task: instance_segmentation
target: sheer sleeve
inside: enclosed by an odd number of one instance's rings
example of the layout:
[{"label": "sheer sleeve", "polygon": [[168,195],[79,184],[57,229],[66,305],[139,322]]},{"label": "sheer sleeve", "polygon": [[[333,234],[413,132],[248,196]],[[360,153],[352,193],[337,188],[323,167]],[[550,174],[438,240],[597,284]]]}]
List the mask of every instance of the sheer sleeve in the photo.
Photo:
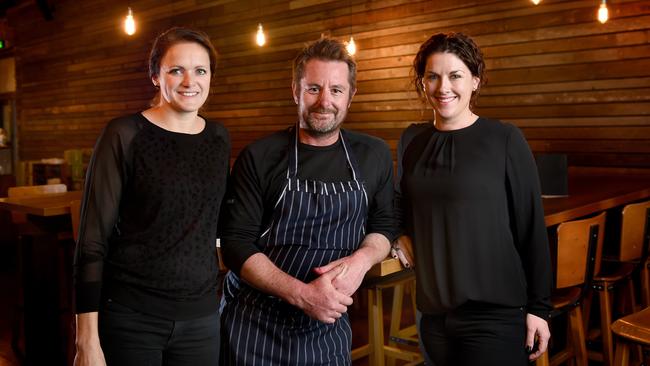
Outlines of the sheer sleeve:
[{"label": "sheer sleeve", "polygon": [[552,279],[548,238],[545,223],[539,181],[536,166],[530,149],[522,133],[518,128],[512,126],[508,140],[506,170],[511,228],[516,246],[519,253],[526,276],[528,297],[528,312],[546,319],[551,308],[550,299],[551,283]]},{"label": "sheer sleeve", "polygon": [[99,310],[101,293],[104,261],[108,251],[108,240],[118,220],[120,203],[124,188],[128,179],[129,145],[138,130],[136,122],[128,118],[123,118],[110,121],[96,143],[86,176],[81,212],[79,235],[75,251],[74,270],[76,297],[76,313],[93,312]]}]

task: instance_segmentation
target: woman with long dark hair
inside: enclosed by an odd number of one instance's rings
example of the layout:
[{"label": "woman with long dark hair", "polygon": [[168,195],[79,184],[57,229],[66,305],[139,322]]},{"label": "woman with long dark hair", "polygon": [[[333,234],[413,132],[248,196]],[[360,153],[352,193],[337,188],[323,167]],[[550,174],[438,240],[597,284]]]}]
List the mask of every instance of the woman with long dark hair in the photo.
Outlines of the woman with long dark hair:
[{"label": "woman with long dark hair", "polygon": [[481,51],[472,39],[460,33],[434,34],[421,46],[413,63],[417,93],[433,108],[434,120],[428,123],[411,125],[404,132],[399,145],[400,177],[397,195],[397,211],[403,235],[393,246],[394,253],[408,264],[414,264],[417,278],[417,306],[421,313],[420,336],[426,352],[436,366],[491,365],[523,365],[544,353],[550,335],[546,321],[550,305],[551,274],[549,250],[536,166],[529,148],[520,130],[513,125],[477,116],[472,108],[484,80],[485,65]]}]

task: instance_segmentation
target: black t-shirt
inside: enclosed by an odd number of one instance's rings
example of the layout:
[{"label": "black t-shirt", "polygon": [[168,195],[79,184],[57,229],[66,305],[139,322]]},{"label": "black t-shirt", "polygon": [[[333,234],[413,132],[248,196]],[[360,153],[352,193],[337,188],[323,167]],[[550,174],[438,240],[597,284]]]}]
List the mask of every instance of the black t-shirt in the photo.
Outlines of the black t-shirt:
[{"label": "black t-shirt", "polygon": [[400,172],[401,177],[396,197],[396,210],[401,229],[412,237],[415,248],[418,308],[425,313],[441,313],[457,307],[468,301],[478,301],[507,306],[527,306],[528,312],[545,317],[550,309],[551,271],[549,248],[536,166],[529,148],[520,130],[512,125],[480,118],[471,125],[462,129],[450,131],[439,131],[432,125],[413,125],[402,135],[402,145]]},{"label": "black t-shirt", "polygon": [[[249,145],[240,153],[233,168],[230,187],[227,197],[222,228],[222,252],[225,264],[237,274],[247,258],[261,250],[255,244],[269,222],[275,206],[285,184],[289,156],[294,150],[290,143],[290,136],[296,131],[292,128],[271,135]],[[369,206],[366,233],[381,233],[391,241],[396,233],[393,209],[392,160],[389,148],[383,140],[367,135],[343,130],[343,135],[348,149],[359,168],[362,181],[368,194]],[[346,158],[344,149],[339,139],[334,145],[321,147],[299,144],[297,178],[329,182],[350,180],[352,176]]]},{"label": "black t-shirt", "polygon": [[81,212],[80,234],[75,255],[76,311],[80,313],[99,311],[101,299],[112,299],[137,310],[170,319],[179,320],[200,317],[216,310],[218,305],[216,292],[218,271],[215,261],[215,245],[221,202],[225,193],[229,167],[230,142],[226,129],[219,123],[206,121],[204,130],[197,134],[176,133],[160,128],[139,113],[110,121],[98,140],[88,169]]}]

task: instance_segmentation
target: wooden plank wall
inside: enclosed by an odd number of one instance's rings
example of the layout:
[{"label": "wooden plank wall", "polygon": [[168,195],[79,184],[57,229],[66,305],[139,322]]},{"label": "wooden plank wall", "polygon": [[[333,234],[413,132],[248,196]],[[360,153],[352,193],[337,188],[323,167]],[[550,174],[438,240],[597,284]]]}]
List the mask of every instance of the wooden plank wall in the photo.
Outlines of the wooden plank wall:
[{"label": "wooden plank wall", "polygon": [[[33,1],[9,11],[9,22],[16,34],[18,121],[21,159],[61,156],[64,148],[89,147],[109,118],[145,108],[154,91],[146,73],[147,50],[154,35],[172,25],[192,25],[208,32],[221,54],[219,68],[204,115],[223,121],[230,130],[234,144],[233,157],[250,141],[295,122],[296,109],[290,93],[291,60],[301,45],[324,34],[345,39],[354,34],[358,49],[358,91],[350,111],[346,127],[377,135],[395,147],[402,129],[412,122],[430,119],[431,113],[418,101],[410,83],[410,63],[420,43],[437,31],[462,31],[475,37],[487,57],[488,84],[482,91],[477,111],[480,115],[510,121],[522,128],[534,152],[568,152],[571,165],[650,168],[650,0],[608,0],[611,18],[604,26],[594,19],[599,0],[544,0],[538,7],[526,0],[434,0],[426,1],[394,0],[289,0],[245,1],[227,0],[132,1],[62,0],[55,2],[54,21],[45,21]],[[128,4],[132,7],[138,22],[138,34],[128,38],[119,28]],[[260,49],[253,43],[255,28],[261,20],[267,32],[268,45]]]}]

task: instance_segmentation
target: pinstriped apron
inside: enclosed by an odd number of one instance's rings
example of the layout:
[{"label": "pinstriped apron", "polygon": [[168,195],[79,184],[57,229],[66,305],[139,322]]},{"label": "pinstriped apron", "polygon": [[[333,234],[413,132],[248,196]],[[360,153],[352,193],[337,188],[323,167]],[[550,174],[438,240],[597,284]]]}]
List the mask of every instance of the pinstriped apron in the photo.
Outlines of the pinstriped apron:
[{"label": "pinstriped apron", "polygon": [[[350,254],[358,248],[364,236],[368,205],[367,195],[355,160],[346,146],[343,131],[339,136],[354,180],[330,183],[297,179],[298,149],[297,127],[289,140],[294,152],[290,154],[285,187],[276,203],[270,224],[258,240],[257,245],[281,270],[307,283],[316,278],[313,269]],[[224,284],[224,302],[222,310],[222,334],[221,365],[350,365],[351,333],[349,319],[346,313],[333,324],[326,324],[310,318],[300,310],[277,298],[258,291],[248,285],[233,273],[229,271]]]}]

